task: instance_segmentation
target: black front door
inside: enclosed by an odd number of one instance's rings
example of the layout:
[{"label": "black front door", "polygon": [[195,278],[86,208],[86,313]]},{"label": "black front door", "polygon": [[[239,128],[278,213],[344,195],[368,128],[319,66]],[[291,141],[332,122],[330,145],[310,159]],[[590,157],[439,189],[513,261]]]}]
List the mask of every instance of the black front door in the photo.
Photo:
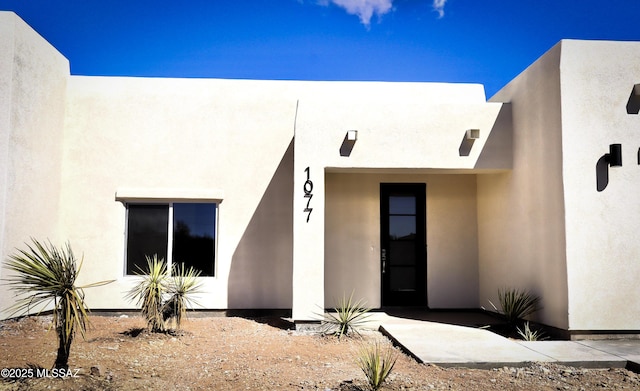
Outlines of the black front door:
[{"label": "black front door", "polygon": [[382,284],[382,306],[427,306],[426,283],[426,215],[425,211],[426,187],[425,183],[397,184],[381,184],[380,188],[381,200],[381,262]]}]

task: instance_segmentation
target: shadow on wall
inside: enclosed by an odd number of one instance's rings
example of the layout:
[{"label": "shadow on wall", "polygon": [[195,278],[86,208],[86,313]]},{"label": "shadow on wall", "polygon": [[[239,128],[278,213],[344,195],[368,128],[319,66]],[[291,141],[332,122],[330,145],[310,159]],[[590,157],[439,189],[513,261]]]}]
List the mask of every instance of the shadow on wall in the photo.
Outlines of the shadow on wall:
[{"label": "shadow on wall", "polygon": [[342,142],[340,149],[340,156],[346,157],[350,156],[352,151],[355,144],[355,138],[352,136],[350,139],[350,132],[347,132]]},{"label": "shadow on wall", "polygon": [[608,172],[609,165],[607,161],[606,155],[602,155],[604,156],[600,157],[596,164],[596,173],[597,191],[600,192],[604,190],[607,186],[609,181],[609,177]]},{"label": "shadow on wall", "polygon": [[[468,129],[464,134],[462,141],[459,148],[459,156],[469,156],[471,149],[475,142],[475,140],[479,139],[480,135],[480,129]],[[494,126],[495,128],[495,123]]]},{"label": "shadow on wall", "polygon": [[275,309],[292,307],[293,231],[293,140],[292,140],[253,215],[233,255],[228,284],[228,309],[264,308]]},{"label": "shadow on wall", "polygon": [[633,88],[630,95],[626,108],[628,114],[639,114],[640,110],[640,84],[636,84]]},{"label": "shadow on wall", "polygon": [[[487,140],[481,152],[475,165],[476,169],[486,168],[489,169],[509,169],[513,168],[513,132],[512,109],[511,104],[505,102],[501,108]],[[460,150],[461,156],[467,156],[462,154]]]}]

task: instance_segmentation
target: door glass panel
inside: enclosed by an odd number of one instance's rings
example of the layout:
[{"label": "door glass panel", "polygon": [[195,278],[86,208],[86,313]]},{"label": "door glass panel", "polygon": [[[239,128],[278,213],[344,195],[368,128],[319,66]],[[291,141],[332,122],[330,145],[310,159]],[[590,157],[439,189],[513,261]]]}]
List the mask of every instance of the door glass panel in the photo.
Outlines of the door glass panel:
[{"label": "door glass panel", "polygon": [[415,283],[415,267],[399,267],[390,267],[391,274],[390,277],[390,287],[391,291],[415,291],[416,286]]},{"label": "door glass panel", "polygon": [[389,196],[389,214],[416,214],[415,206],[416,202],[414,196]]},{"label": "door glass panel", "polygon": [[389,238],[392,240],[411,240],[415,238],[416,228],[416,221],[415,216],[389,216]]},{"label": "door glass panel", "polygon": [[416,256],[415,254],[416,250],[415,241],[394,241],[390,241],[389,253],[387,257],[391,266],[403,265],[408,266],[414,266],[416,261]]}]

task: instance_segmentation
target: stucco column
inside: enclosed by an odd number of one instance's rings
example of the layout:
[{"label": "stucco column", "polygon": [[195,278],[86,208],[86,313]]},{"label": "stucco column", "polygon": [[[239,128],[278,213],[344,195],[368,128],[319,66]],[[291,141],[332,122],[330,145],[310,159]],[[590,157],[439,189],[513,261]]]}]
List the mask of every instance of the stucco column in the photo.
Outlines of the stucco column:
[{"label": "stucco column", "polygon": [[299,321],[317,320],[324,307],[324,223],[325,187],[324,168],[318,165],[306,164],[310,160],[296,146],[294,169],[294,182],[293,245],[293,295],[292,316],[294,320]]}]

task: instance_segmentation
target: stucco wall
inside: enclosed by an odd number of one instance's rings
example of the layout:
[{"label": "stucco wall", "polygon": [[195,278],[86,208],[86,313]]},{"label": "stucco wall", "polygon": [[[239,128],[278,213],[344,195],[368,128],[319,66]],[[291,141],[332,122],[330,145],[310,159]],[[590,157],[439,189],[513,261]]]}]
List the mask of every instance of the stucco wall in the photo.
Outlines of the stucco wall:
[{"label": "stucco wall", "polygon": [[[291,182],[293,122],[295,115],[295,95],[279,82],[85,77],[72,76],[69,83],[65,132],[62,203],[65,212],[62,218],[64,234],[85,257],[82,281],[116,279],[115,283],[86,292],[91,308],[133,308],[134,303],[126,301],[123,294],[133,285],[134,277],[123,277],[125,236],[125,205],[115,200],[116,191],[125,189],[128,194],[152,191],[158,195],[213,193],[221,196],[218,214],[216,277],[204,278],[204,289],[199,301],[203,308],[291,308]],[[256,273],[260,273],[261,283],[256,285]],[[256,232],[256,227],[267,228],[263,233]],[[282,241],[278,233],[286,235]]]},{"label": "stucco wall", "polygon": [[561,45],[557,45],[495,95],[491,100],[511,103],[513,127],[513,171],[503,173],[478,176],[479,269],[480,281],[480,305],[491,308],[487,300],[497,303],[498,288],[509,287],[528,290],[541,296],[543,309],[536,315],[536,319],[553,326],[564,328],[568,327],[567,278],[566,267],[563,180],[563,153],[561,117],[560,66]]},{"label": "stucco wall", "polygon": [[[311,98],[300,100],[297,125],[298,146],[304,149],[304,155],[300,158],[310,162],[319,162],[328,168],[369,168],[474,169],[484,145],[492,130],[501,108],[502,103],[462,102],[458,104],[442,102],[437,99],[427,100],[418,94],[406,96],[401,88],[394,89],[384,86],[372,96],[376,98],[356,96],[351,100],[344,99],[336,90],[330,100]],[[461,156],[460,149],[467,129],[480,129],[480,135],[471,148],[468,156]],[[341,156],[340,151],[347,130],[358,130],[357,139],[349,156]],[[508,169],[504,162],[496,157],[493,166],[486,162],[486,169]],[[425,83],[424,90],[430,90],[429,84]]]},{"label": "stucco wall", "polygon": [[[478,180],[478,201],[480,236],[480,297],[494,299],[498,287],[507,285],[528,288],[542,296],[544,308],[538,315],[538,319],[548,324],[578,332],[582,330],[640,330],[640,297],[636,293],[640,267],[637,262],[640,246],[636,240],[640,226],[631,216],[639,215],[640,208],[635,195],[639,189],[638,150],[640,143],[637,130],[640,123],[637,115],[627,113],[626,106],[634,85],[638,84],[640,44],[630,42],[567,41],[557,45],[491,99],[513,103],[513,173],[480,176]],[[598,191],[598,175],[603,179],[602,160],[612,143],[623,144],[623,167],[605,168],[603,173],[608,175],[608,184],[604,190]]]},{"label": "stucco wall", "polygon": [[[294,181],[294,219],[293,318],[298,319],[312,319],[329,295],[324,293],[325,253],[325,222],[323,218],[325,202],[324,170],[370,172],[433,173],[439,170],[443,172],[472,172],[475,168],[484,145],[490,137],[502,108],[502,103],[486,103],[482,86],[428,83],[342,83],[334,87],[330,94],[307,94],[299,102],[296,121]],[[480,129],[480,135],[466,155],[459,152],[467,129]],[[510,168],[508,158],[485,159],[482,165],[484,171],[504,170]],[[348,154],[341,151],[347,130],[357,130],[357,139]],[[309,203],[303,192],[308,167],[313,185],[313,198]],[[308,204],[314,209],[309,222],[304,211]]]},{"label": "stucco wall", "polygon": [[293,140],[292,140],[238,244],[232,258],[228,282],[228,307],[232,309],[239,308],[291,308],[292,303],[293,209]]},{"label": "stucco wall", "polygon": [[[59,235],[58,223],[63,132],[65,92],[69,69],[68,61],[48,43],[13,13],[0,11],[0,259],[4,259],[18,247],[24,248],[23,244],[32,237],[45,241],[49,239],[58,245],[64,238]],[[13,294],[7,291],[5,284],[0,284],[0,312],[13,303]],[[0,267],[0,278],[5,278],[7,271]],[[9,313],[1,312],[0,317],[6,317]]]},{"label": "stucco wall", "polygon": [[[638,163],[638,151],[640,147],[640,115],[627,113],[626,106],[634,85],[640,83],[640,44],[636,42],[562,41],[561,71],[563,132],[563,162],[566,218],[568,283],[569,287],[569,328],[573,330],[640,330],[640,294],[638,290],[640,275],[640,204],[638,196],[640,189],[640,167]],[[622,143],[623,166],[608,168],[608,184],[602,192],[596,189],[596,165],[613,143]]]},{"label": "stucco wall", "polygon": [[354,299],[364,298],[370,307],[377,308],[381,306],[380,257],[380,183],[426,183],[427,259],[427,287],[429,308],[476,308],[478,304],[478,269],[476,203],[476,175],[428,174],[379,174],[330,172],[326,174],[325,235],[325,307],[335,306],[337,300],[354,292]]}]

